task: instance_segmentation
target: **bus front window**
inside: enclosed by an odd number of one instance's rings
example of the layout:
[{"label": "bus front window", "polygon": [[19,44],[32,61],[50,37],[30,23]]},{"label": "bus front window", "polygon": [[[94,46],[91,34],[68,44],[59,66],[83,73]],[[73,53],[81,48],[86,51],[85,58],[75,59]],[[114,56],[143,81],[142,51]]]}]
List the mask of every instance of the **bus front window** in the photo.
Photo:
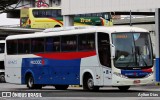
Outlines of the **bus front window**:
[{"label": "bus front window", "polygon": [[152,62],[153,57],[152,54],[151,43],[149,33],[113,33],[112,36],[113,43],[115,46],[116,51],[116,55],[114,61],[114,66],[118,68],[125,69],[139,69],[148,67],[152,67],[153,65],[153,60]]}]

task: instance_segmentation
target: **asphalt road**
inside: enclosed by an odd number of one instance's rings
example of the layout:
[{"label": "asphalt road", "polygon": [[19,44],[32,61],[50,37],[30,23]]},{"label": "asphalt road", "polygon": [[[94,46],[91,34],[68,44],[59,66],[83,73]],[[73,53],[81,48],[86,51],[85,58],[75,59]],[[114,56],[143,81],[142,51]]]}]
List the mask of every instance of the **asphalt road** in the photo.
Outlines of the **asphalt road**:
[{"label": "asphalt road", "polygon": [[[119,88],[113,87],[108,87],[100,88],[100,90],[96,92],[91,92],[85,91],[80,87],[69,87],[68,90],[54,90],[56,89],[52,86],[48,86],[44,87],[40,90],[30,90],[24,85],[18,85],[6,83],[0,83],[0,100],[45,100],[85,100],[109,100],[132,100],[160,100],[160,86],[151,85],[143,86],[134,86],[130,88],[127,92],[122,92],[117,89]],[[12,97],[4,97],[9,95]],[[5,94],[8,93],[10,94]],[[2,96],[3,94],[3,98]]]}]

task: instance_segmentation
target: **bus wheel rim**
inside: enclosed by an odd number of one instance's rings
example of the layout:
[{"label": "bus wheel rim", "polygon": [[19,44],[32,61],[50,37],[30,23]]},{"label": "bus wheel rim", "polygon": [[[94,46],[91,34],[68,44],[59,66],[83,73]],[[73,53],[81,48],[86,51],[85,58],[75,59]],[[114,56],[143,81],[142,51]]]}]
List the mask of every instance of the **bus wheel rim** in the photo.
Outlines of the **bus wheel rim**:
[{"label": "bus wheel rim", "polygon": [[33,86],[33,79],[31,78],[29,78],[29,83],[28,81],[29,87],[31,87]]},{"label": "bus wheel rim", "polygon": [[92,89],[94,85],[93,81],[94,80],[90,78],[88,81],[88,85],[89,89]]}]

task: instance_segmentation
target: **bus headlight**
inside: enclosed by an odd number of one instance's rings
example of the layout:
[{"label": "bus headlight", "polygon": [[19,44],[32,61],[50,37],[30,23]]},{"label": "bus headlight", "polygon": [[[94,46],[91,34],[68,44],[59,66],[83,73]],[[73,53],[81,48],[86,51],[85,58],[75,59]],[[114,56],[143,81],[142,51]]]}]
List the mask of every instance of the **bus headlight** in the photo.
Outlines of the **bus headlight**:
[{"label": "bus headlight", "polygon": [[124,78],[129,78],[119,73],[115,72],[113,74],[119,77]]},{"label": "bus headlight", "polygon": [[153,73],[152,71],[150,74],[149,72],[149,74],[145,76],[145,78],[149,77],[154,74]]}]

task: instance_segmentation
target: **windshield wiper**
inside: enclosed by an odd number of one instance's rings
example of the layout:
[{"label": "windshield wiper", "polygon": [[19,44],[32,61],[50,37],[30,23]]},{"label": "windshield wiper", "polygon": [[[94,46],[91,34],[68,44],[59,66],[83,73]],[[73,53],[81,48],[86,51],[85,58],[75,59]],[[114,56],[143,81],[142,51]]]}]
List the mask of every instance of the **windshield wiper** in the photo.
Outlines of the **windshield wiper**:
[{"label": "windshield wiper", "polygon": [[139,64],[140,62],[141,57],[142,59],[142,60],[145,65],[146,68],[148,65],[142,56],[142,55],[138,50],[138,53],[137,53],[139,57]]},{"label": "windshield wiper", "polygon": [[137,53],[133,51],[133,47],[132,46],[132,51],[131,58],[130,58],[128,63],[125,68],[128,68],[129,66],[132,62],[131,61],[134,57],[133,56]]}]

